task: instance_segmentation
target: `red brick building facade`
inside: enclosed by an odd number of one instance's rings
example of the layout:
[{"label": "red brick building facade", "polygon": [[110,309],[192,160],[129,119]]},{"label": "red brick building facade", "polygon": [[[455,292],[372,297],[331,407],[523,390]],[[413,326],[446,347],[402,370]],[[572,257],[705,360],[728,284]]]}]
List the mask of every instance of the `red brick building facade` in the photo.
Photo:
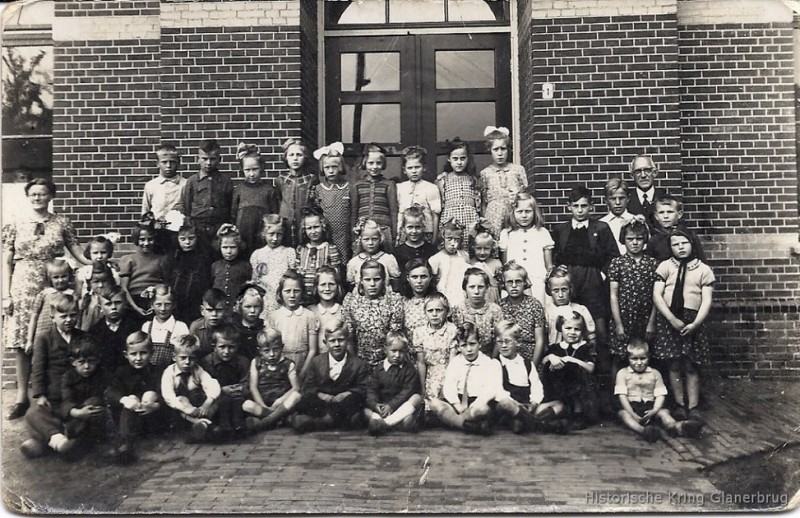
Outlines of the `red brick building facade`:
[{"label": "red brick building facade", "polygon": [[[155,174],[153,149],[163,142],[176,144],[184,157],[183,174],[191,174],[196,141],[215,137],[223,145],[224,169],[237,172],[232,153],[239,140],[258,143],[268,159],[269,178],[281,171],[280,143],[299,134],[314,147],[348,136],[347,106],[367,101],[384,107],[385,127],[369,131],[391,134],[393,108],[398,105],[398,138],[385,138],[391,147],[419,143],[441,150],[448,103],[466,103],[475,113],[492,106],[496,117],[474,123],[511,126],[516,154],[550,223],[566,220],[565,193],[575,182],[587,183],[596,197],[596,213],[605,213],[601,187],[610,176],[629,178],[626,167],[635,153],[651,153],[661,168],[658,185],[683,198],[685,219],[701,236],[718,279],[711,325],[715,365],[722,374],[796,378],[800,373],[800,261],[798,257],[797,50],[792,3],[779,0],[525,0],[489,3],[495,19],[456,22],[458,1],[448,0],[443,21],[392,21],[403,13],[389,1],[384,23],[347,24],[347,2],[279,1],[122,1],[56,1],[52,31],[54,55],[52,156],[53,178],[63,188],[55,207],[70,216],[83,241],[102,230],[131,228],[139,214],[142,185]],[[496,44],[492,83],[465,88],[454,64],[449,68],[454,86],[445,92],[430,85],[446,78],[427,68],[426,48],[454,49],[467,40]],[[408,44],[408,55],[400,51],[398,97],[332,80],[350,49],[391,49]],[[543,83],[556,87],[552,100],[543,98]],[[421,77],[408,90],[403,81],[415,73]],[[483,54],[469,54],[464,70]],[[432,110],[442,119],[429,123]],[[433,158],[429,170],[441,165]]]}]

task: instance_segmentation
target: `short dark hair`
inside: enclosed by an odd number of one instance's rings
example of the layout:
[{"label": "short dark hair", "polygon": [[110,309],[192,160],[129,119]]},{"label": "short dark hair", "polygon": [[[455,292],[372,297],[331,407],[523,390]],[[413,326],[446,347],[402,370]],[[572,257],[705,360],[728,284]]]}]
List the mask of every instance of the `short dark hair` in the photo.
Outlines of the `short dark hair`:
[{"label": "short dark hair", "polygon": [[233,326],[229,324],[223,324],[212,331],[210,341],[212,345],[216,345],[217,341],[221,339],[227,341],[233,342],[238,346],[241,339],[241,333]]},{"label": "short dark hair", "polygon": [[212,307],[213,307],[221,303],[225,303],[227,301],[227,297],[225,293],[221,290],[217,288],[210,288],[203,293],[202,301]]},{"label": "short dark hair", "polygon": [[70,343],[70,358],[74,360],[92,358],[99,359],[101,355],[101,350],[99,345],[88,337],[86,336],[82,336]]},{"label": "short dark hair", "polygon": [[582,185],[574,185],[570,190],[568,194],[568,199],[569,203],[573,203],[578,201],[583,198],[586,198],[590,206],[593,202],[591,192],[586,186]]},{"label": "short dark hair", "polygon": [[199,150],[209,154],[214,152],[218,152],[222,149],[216,139],[206,139],[201,141],[198,145]]},{"label": "short dark hair", "polygon": [[52,181],[48,179],[42,178],[35,178],[27,183],[24,188],[25,195],[28,195],[30,189],[34,186],[45,186],[48,190],[51,195],[55,196],[57,191],[56,184]]}]

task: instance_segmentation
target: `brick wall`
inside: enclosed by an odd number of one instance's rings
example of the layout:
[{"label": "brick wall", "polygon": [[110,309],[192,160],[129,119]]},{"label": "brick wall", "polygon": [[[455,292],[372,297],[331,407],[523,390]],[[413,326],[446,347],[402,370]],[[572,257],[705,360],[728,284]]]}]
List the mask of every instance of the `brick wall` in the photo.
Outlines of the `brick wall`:
[{"label": "brick wall", "polygon": [[716,342],[713,359],[724,374],[764,377],[797,377],[800,373],[800,317],[797,302],[800,297],[800,260],[793,252],[798,246],[798,187],[796,147],[794,67],[794,38],[792,28],[792,13],[782,1],[726,0],[681,1],[678,8],[680,61],[681,155],[685,217],[703,233],[710,263],[719,281],[715,287],[715,305],[711,323]]},{"label": "brick wall", "polygon": [[[55,203],[56,209],[67,212],[83,240],[93,235],[115,228],[130,228],[141,204],[141,183],[153,163],[152,153],[159,140],[159,43],[157,37],[158,17],[147,14],[158,9],[159,1],[88,3],[55,3],[54,43],[53,178],[61,189]],[[97,5],[121,8],[122,16],[110,16],[107,9],[98,10]]]},{"label": "brick wall", "polygon": [[194,172],[197,141],[207,138],[217,138],[223,148],[222,170],[239,174],[234,155],[236,145],[242,140],[258,144],[267,159],[267,177],[275,177],[284,167],[280,157],[280,145],[287,137],[301,135],[301,88],[300,11],[298,2],[235,2],[223,2],[162,4],[161,49],[162,140],[176,144],[185,156],[184,175]]},{"label": "brick wall", "polygon": [[[659,185],[675,193],[680,192],[680,164],[678,74],[678,35],[675,3],[654,0],[637,2],[536,2],[533,9],[532,36],[534,115],[533,131],[535,192],[551,222],[565,219],[566,192],[576,183],[588,184],[596,198],[596,212],[606,212],[602,201],[602,186],[610,176],[627,176],[627,168],[632,156],[642,152],[651,153],[661,166]],[[555,94],[552,100],[541,99],[541,85],[545,82],[555,83]],[[593,16],[597,14],[617,14],[613,16]]]}]

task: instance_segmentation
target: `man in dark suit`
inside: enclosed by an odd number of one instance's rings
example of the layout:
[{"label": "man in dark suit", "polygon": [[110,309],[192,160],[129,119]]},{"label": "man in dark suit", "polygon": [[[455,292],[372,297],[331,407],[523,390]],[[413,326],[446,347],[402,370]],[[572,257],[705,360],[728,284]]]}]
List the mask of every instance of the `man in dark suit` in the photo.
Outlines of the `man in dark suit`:
[{"label": "man in dark suit", "polygon": [[310,362],[302,388],[302,396],[296,407],[297,412],[292,423],[296,433],[303,433],[313,429],[335,427],[357,427],[363,424],[361,418],[365,403],[369,377],[369,372],[366,362],[347,352],[350,337],[345,324],[340,322],[324,330],[324,342],[329,349],[328,353],[315,356]]},{"label": "man in dark suit", "polygon": [[632,161],[630,165],[630,171],[636,187],[629,191],[629,200],[627,209],[631,214],[638,215],[645,215],[648,226],[652,229],[654,222],[653,217],[655,206],[655,200],[664,195],[664,191],[660,189],[655,188],[654,182],[658,173],[658,169],[650,156],[644,155],[637,155]]}]

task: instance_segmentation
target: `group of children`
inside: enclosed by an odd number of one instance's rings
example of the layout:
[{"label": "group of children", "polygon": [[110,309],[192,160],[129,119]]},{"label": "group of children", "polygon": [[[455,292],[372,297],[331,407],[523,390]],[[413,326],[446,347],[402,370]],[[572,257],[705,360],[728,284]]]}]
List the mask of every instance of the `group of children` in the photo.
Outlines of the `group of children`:
[{"label": "group of children", "polygon": [[[360,165],[364,178],[349,184],[341,142],[317,150],[318,174],[311,173],[311,155],[305,143],[292,138],[283,145],[286,170],[273,183],[264,180],[264,160],[256,145],[241,144],[237,150],[243,184],[218,171],[221,150],[214,140],[199,144],[199,172],[185,180],[178,173],[180,158],[172,145],[157,150],[159,176],[145,185],[142,218],[133,234],[138,251],[114,261],[114,236],[95,236],[85,252],[94,263],[73,273],[65,260],[50,261],[47,270],[52,287],[43,292],[29,334],[33,354],[32,393],[35,403],[25,416],[32,436],[21,445],[27,457],[70,450],[82,439],[112,439],[120,462],[133,461],[135,438],[150,429],[186,427],[192,441],[232,439],[289,422],[299,434],[317,428],[366,426],[372,435],[435,423],[486,435],[499,423],[514,430],[566,432],[589,426],[614,407],[623,423],[649,441],[659,439],[656,417],[670,433],[695,437],[701,428],[699,368],[709,361],[703,325],[711,306],[714,276],[693,233],[683,224],[681,202],[654,187],[657,168],[648,156],[637,156],[629,166],[635,186],[615,177],[604,186],[609,213],[598,220],[590,218],[594,200],[585,185],[568,191],[569,221],[547,229],[537,200],[530,194],[524,169],[509,162],[509,130],[488,126],[485,138],[494,163],[478,173],[468,145],[457,138],[450,142],[446,165],[434,184],[425,180],[426,149],[413,145],[401,152],[404,183],[385,178],[386,155],[378,145],[365,145]],[[668,373],[670,394],[659,370]]]}]

